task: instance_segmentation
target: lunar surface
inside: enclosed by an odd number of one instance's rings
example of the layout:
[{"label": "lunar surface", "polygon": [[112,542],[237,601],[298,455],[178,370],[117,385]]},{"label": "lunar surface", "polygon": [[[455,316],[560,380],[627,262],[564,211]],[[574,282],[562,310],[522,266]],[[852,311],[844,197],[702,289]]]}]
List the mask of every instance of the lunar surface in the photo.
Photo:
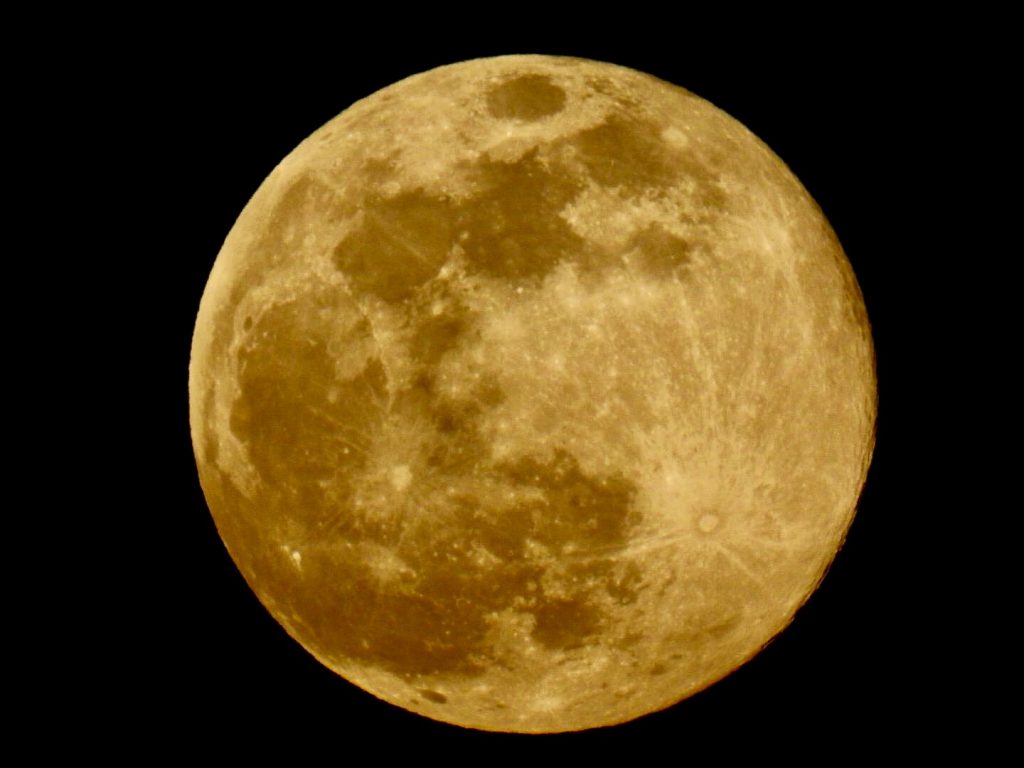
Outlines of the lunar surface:
[{"label": "lunar surface", "polygon": [[819,209],[780,159],[738,122],[682,88],[618,66],[567,58],[518,56],[464,62],[412,77],[358,102],[305,140],[267,178],[239,217],[218,256],[201,302],[194,334],[189,380],[192,436],[202,487],[226,547],[258,597],[288,632],[326,666],[383,700],[432,718],[479,729],[526,732],[577,730],[622,722],[675,703],[730,673],[785,627],[821,579],[851,522],[871,455],[876,404],[872,343],[860,291],[839,243]]}]

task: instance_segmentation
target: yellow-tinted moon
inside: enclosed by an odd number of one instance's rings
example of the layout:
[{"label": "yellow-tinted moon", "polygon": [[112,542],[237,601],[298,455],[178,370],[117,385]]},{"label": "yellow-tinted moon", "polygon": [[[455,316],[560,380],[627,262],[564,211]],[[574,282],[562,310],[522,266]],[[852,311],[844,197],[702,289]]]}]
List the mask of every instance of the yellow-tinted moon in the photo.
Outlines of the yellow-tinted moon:
[{"label": "yellow-tinted moon", "polygon": [[781,161],[737,121],[683,89],[617,66],[568,58],[517,56],[464,62],[411,77],[356,104],[309,137],[272,172],[243,211],[217,258],[199,309],[190,365],[191,429],[202,486],[226,547],[256,594],[288,632],[328,667],[380,698],[429,717],[474,728],[528,732],[576,730],[626,721],[676,702],[733,671],[783,628],[819,582],[851,522],[874,444],[875,383],[869,326],[854,274],[821,211]]}]

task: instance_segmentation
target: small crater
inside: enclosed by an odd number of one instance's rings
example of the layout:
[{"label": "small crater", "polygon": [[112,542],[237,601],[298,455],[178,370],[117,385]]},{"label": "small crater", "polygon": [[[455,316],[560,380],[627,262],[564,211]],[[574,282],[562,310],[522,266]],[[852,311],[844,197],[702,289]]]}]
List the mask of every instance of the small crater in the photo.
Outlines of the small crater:
[{"label": "small crater", "polygon": [[253,323],[253,319],[251,316],[247,316],[243,323],[243,327],[246,332],[252,329]]},{"label": "small crater", "polygon": [[440,704],[445,704],[448,700],[446,696],[436,691],[429,689],[419,689],[419,693],[424,698],[432,702]]},{"label": "small crater", "polygon": [[391,483],[395,490],[399,492],[404,492],[408,487],[412,480],[412,473],[408,465],[400,465],[392,468],[389,474]]},{"label": "small crater", "polygon": [[566,101],[565,90],[551,82],[550,76],[536,74],[531,74],[517,77],[499,84],[490,90],[487,97],[487,109],[494,118],[527,121],[534,121],[556,114],[564,109]]},{"label": "small crater", "polygon": [[600,76],[587,76],[585,79],[586,85],[593,91],[608,96],[614,96],[617,92],[613,81],[606,77]]},{"label": "small crater", "polygon": [[655,665],[648,671],[651,676],[659,676],[664,674],[668,671],[665,665],[660,663]]},{"label": "small crater", "polygon": [[704,513],[699,518],[697,524],[700,531],[704,533],[710,533],[717,529],[720,523],[720,520],[718,516],[712,513]]}]

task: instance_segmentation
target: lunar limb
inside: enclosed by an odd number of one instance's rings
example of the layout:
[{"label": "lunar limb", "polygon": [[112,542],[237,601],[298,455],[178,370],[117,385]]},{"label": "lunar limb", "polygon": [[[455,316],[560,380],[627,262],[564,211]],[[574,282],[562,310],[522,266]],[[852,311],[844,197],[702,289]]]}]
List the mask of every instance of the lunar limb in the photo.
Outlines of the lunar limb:
[{"label": "lunar limb", "polygon": [[614,65],[547,56],[512,56],[458,63],[409,78],[360,101],[311,135],[272,172],[243,211],[217,257],[196,320],[189,379],[192,437],[203,490],[228,551],[259,598],[289,633],[327,667],[386,701],[435,719],[480,729],[527,732],[568,731],[622,722],[678,702],[733,671],[784,628],[821,579],[850,525],[871,456],[876,405],[872,344],[860,290],[838,241],[819,209],[782,162],[736,120],[681,88]]}]

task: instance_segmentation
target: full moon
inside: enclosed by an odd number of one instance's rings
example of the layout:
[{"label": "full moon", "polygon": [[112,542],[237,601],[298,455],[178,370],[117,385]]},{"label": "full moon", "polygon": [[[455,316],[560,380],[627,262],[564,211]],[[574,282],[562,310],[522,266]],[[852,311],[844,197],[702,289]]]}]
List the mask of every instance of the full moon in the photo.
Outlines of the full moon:
[{"label": "full moon", "polygon": [[620,66],[571,58],[509,56],[463,62],[410,77],[353,105],[307,138],[271,172],[239,216],[212,268],[195,324],[189,375],[191,433],[202,488],[224,544],[253,591],[287,632],[328,668],[383,700],[433,719],[477,729],[519,732],[571,731],[620,723],[663,708],[708,687],[748,660],[789,623],[823,577],[852,521],[873,449],[876,395],[871,333],[856,277],[823,213],[780,159],[740,123],[686,90]]}]

